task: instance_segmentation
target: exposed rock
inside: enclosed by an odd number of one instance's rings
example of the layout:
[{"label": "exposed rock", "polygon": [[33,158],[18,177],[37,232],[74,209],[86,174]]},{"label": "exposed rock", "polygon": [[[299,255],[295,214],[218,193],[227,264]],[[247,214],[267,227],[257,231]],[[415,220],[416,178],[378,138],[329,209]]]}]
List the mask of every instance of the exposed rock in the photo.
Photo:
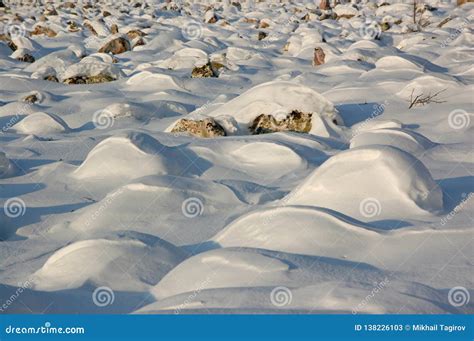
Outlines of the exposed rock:
[{"label": "exposed rock", "polygon": [[103,74],[98,74],[100,75],[88,76],[77,76],[69,78],[64,80],[63,83],[68,84],[93,84],[109,82],[116,80],[116,79],[109,75]]},{"label": "exposed rock", "polygon": [[58,78],[54,75],[49,75],[45,77],[42,79],[49,81],[55,82],[59,82]]},{"label": "exposed rock", "polygon": [[130,44],[128,40],[122,37],[118,37],[108,42],[103,46],[100,48],[98,52],[102,53],[106,53],[119,54],[132,50]]},{"label": "exposed rock", "polygon": [[260,23],[258,27],[264,29],[269,27],[270,26],[268,22],[266,21],[262,21],[264,20],[260,21]]},{"label": "exposed rock", "polygon": [[58,7],[61,8],[72,9],[76,7],[74,3],[72,2],[66,2],[62,4]]},{"label": "exposed rock", "polygon": [[80,29],[76,23],[77,22],[71,21],[69,22],[68,23],[68,31],[71,32],[76,32],[80,30]]},{"label": "exposed rock", "polygon": [[97,36],[98,34],[96,30],[94,28],[89,22],[85,22],[83,25],[94,35]]},{"label": "exposed rock", "polygon": [[390,29],[390,24],[387,22],[383,22],[385,23],[381,23],[381,30],[384,32]]},{"label": "exposed rock", "polygon": [[204,18],[205,16],[204,21],[207,23],[211,23],[209,24],[216,23],[218,20],[218,18],[213,10],[209,10],[205,13]]},{"label": "exposed rock", "polygon": [[111,13],[105,10],[104,10],[102,14],[104,16],[102,17],[107,17],[111,15]]},{"label": "exposed rock", "polygon": [[198,137],[209,138],[221,136],[226,136],[225,130],[212,118],[207,118],[202,120],[195,120],[183,119],[179,120],[173,128],[171,132],[174,133],[187,133],[194,136]]},{"label": "exposed rock", "polygon": [[23,99],[24,102],[32,104],[36,103],[39,99],[38,98],[36,95],[37,94],[31,94],[29,95],[24,98]]},{"label": "exposed rock", "polygon": [[260,31],[258,34],[258,40],[262,40],[266,38],[268,35],[266,32]]},{"label": "exposed rock", "polygon": [[325,54],[322,48],[318,47],[314,49],[313,66],[316,66],[321,65],[325,63]]},{"label": "exposed rock", "polygon": [[45,10],[44,13],[45,16],[54,16],[58,15],[58,14],[57,10],[53,7],[50,8]]},{"label": "exposed rock", "polygon": [[321,0],[319,6],[320,9],[323,10],[329,10],[331,8],[330,5],[330,1],[328,0]]},{"label": "exposed rock", "polygon": [[276,119],[274,116],[262,114],[255,118],[251,125],[249,129],[252,134],[261,134],[285,131],[290,131],[308,133],[311,129],[312,125],[311,121],[312,115],[311,113],[303,113],[299,111],[294,110],[281,120]]},{"label": "exposed rock", "polygon": [[31,63],[33,63],[35,62],[35,58],[30,54],[26,53],[16,59],[23,62]]},{"label": "exposed rock", "polygon": [[135,29],[127,32],[126,34],[129,39],[129,40],[133,40],[139,37],[142,37],[146,35],[145,33],[139,30]]},{"label": "exposed rock", "polygon": [[113,25],[112,23],[110,30],[112,34],[116,34],[119,33],[118,25],[114,23]]},{"label": "exposed rock", "polygon": [[192,78],[201,78],[218,77],[219,73],[219,70],[225,66],[217,62],[209,62],[201,66],[197,66],[193,68],[192,73]]},{"label": "exposed rock", "polygon": [[55,37],[57,34],[54,30],[50,29],[50,28],[39,25],[38,24],[30,34],[31,36],[38,35],[46,35],[49,37]]}]

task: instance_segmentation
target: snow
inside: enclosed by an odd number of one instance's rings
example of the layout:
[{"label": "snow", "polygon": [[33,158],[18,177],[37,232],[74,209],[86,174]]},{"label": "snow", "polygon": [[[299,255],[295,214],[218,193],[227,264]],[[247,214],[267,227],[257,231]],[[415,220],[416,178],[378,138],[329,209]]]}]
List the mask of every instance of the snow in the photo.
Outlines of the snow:
[{"label": "snow", "polygon": [[[40,20],[45,8],[10,2],[0,28],[2,32],[16,13],[25,19],[11,42],[19,49],[13,51],[6,42],[0,42],[0,302],[4,302],[24,283],[30,284],[19,299],[9,306],[6,313],[168,313],[397,313],[418,314],[474,313],[472,300],[458,307],[449,303],[449,289],[462,286],[473,296],[473,178],[472,137],[474,133],[472,43],[474,3],[457,6],[451,2],[429,2],[435,9],[424,9],[419,26],[413,23],[411,4],[353,1],[340,4],[324,15],[338,14],[339,19],[324,18],[314,1],[242,1],[242,10],[230,2],[191,1],[149,1],[133,8],[136,2],[92,3],[90,9],[55,7],[59,14]],[[281,123],[292,111],[311,115],[311,129],[306,132],[283,131],[256,135],[249,128],[259,115],[271,115]],[[181,119],[214,121],[224,129],[226,135],[207,139],[170,131]],[[97,52],[107,42],[132,30],[142,31],[143,44],[118,55]],[[191,78],[193,68],[211,62],[221,64],[217,77]],[[89,84],[66,84],[67,78],[105,76],[108,82]],[[97,304],[94,292],[105,287],[115,297],[108,305]],[[58,35],[28,35],[37,24],[52,28]],[[436,95],[432,102],[410,107],[410,97]],[[324,51],[324,64],[312,65],[316,47]],[[37,60],[31,64],[14,59],[27,52]],[[74,21],[79,30],[71,32],[67,21]],[[258,41],[259,32],[269,35]],[[94,27],[95,36],[84,24]],[[367,299],[376,287],[380,291]],[[111,34],[116,23],[119,33]],[[215,15],[219,21],[207,23]]]}]

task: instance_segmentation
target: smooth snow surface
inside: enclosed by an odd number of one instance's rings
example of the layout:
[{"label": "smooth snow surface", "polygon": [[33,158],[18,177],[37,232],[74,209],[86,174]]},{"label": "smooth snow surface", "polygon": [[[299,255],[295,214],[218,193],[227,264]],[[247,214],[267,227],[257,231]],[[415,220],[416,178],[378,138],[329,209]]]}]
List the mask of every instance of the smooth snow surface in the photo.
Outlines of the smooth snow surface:
[{"label": "smooth snow surface", "polygon": [[[474,313],[473,240],[474,185],[473,124],[473,3],[456,6],[454,1],[427,1],[418,5],[419,24],[413,24],[412,4],[395,1],[343,1],[330,11],[320,11],[318,1],[171,1],[92,1],[89,9],[78,2],[49,1],[47,7],[22,5],[20,1],[3,1],[9,9],[0,8],[0,98],[0,304],[3,313],[281,313]],[[114,44],[114,54],[98,52],[106,43]],[[250,129],[258,116],[264,129]],[[24,289],[18,299],[10,300],[20,287]]]}]

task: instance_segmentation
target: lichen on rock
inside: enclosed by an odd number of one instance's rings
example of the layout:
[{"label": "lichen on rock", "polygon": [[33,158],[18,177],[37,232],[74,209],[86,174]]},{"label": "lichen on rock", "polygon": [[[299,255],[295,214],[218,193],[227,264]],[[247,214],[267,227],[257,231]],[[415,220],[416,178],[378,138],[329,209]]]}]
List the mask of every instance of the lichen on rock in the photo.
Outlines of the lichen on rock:
[{"label": "lichen on rock", "polygon": [[217,123],[214,119],[210,118],[206,118],[201,120],[182,119],[178,121],[172,129],[170,133],[187,133],[193,136],[207,138],[222,136],[227,136],[225,131],[220,124]]},{"label": "lichen on rock", "polygon": [[304,113],[298,110],[294,110],[288,114],[284,118],[280,120],[276,118],[272,115],[268,115],[262,114],[256,117],[250,126],[249,129],[252,134],[261,134],[285,131],[289,131],[307,133],[311,130],[312,125],[311,121],[312,113]]}]

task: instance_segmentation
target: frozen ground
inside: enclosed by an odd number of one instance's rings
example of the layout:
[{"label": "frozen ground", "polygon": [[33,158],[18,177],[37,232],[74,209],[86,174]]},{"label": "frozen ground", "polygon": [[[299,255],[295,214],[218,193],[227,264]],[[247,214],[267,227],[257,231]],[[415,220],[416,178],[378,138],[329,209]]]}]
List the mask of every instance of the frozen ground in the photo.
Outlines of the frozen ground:
[{"label": "frozen ground", "polygon": [[[473,313],[473,180],[473,31],[474,3],[458,7],[448,0],[419,6],[415,25],[411,4],[398,2],[343,4],[330,11],[319,11],[318,1],[244,1],[239,5],[224,1],[151,1],[75,2],[44,6],[30,6],[3,0],[0,57],[0,305],[1,313],[204,313],[208,312],[383,313]],[[262,113],[283,121],[293,111],[311,115],[306,131],[252,135],[252,122]],[[200,138],[172,130],[181,119],[215,122],[222,136]],[[211,60],[218,68],[211,78],[191,78],[191,74]],[[125,53],[97,53],[108,42],[121,37]],[[323,51],[323,62],[313,63],[315,47]],[[431,100],[410,106],[410,100],[432,95]],[[87,77],[96,77],[97,84],[74,84]]]}]

